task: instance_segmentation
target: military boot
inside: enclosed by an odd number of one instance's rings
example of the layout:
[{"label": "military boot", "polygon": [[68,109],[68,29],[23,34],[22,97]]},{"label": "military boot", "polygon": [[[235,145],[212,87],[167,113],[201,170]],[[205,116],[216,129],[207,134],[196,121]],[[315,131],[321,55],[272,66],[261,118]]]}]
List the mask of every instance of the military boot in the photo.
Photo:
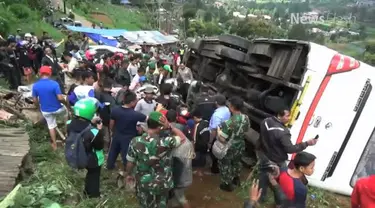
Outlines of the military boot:
[{"label": "military boot", "polygon": [[234,191],[235,187],[231,184],[226,184],[222,183],[221,185],[220,183],[220,189],[227,192],[231,192]]},{"label": "military boot", "polygon": [[235,177],[232,182],[235,186],[240,186],[241,185],[240,178],[239,177]]}]

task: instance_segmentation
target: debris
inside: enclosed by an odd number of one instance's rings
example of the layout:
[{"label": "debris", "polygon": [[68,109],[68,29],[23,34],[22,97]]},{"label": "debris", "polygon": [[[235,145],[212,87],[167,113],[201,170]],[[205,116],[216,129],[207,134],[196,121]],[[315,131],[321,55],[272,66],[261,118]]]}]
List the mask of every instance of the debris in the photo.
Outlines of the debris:
[{"label": "debris", "polygon": [[4,89],[0,89],[0,109],[2,109],[6,112],[12,114],[18,118],[26,121],[30,120],[30,116],[25,113],[24,110],[32,111],[36,109],[33,103],[32,99],[29,98],[24,96],[23,92],[17,92]]},{"label": "debris", "polygon": [[7,112],[7,111],[0,109],[0,120],[5,121],[10,121],[15,119],[15,116],[12,114]]}]

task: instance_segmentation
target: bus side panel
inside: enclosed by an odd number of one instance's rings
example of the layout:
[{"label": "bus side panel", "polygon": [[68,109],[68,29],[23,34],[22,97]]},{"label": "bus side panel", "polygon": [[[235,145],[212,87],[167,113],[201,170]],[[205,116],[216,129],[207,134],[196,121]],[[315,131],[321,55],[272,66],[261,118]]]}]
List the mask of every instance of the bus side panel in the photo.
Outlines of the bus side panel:
[{"label": "bus side panel", "polygon": [[[331,143],[327,142],[326,138],[321,136],[316,146],[314,147],[308,147],[307,151],[317,155],[317,160],[315,164],[315,172],[309,179],[309,184],[342,194],[350,195],[352,191],[352,186],[356,181],[358,173],[354,174],[357,167],[358,166],[359,172],[363,172],[363,164],[359,165],[358,164],[362,155],[367,160],[368,153],[363,155],[363,151],[371,137],[373,145],[375,138],[375,107],[375,72],[373,67],[364,67],[345,74],[351,78],[350,84],[344,85],[344,87],[341,91],[348,99],[352,107],[348,106],[348,110],[344,110],[341,106],[342,112],[337,112],[340,118],[346,117],[351,119],[344,119],[347,123],[342,126],[347,126],[356,123],[352,133],[348,132],[348,128],[340,127],[332,132],[336,135],[334,141],[341,141],[339,142]],[[343,141],[348,134],[349,133],[351,135],[345,149],[331,175],[326,177],[324,181],[322,181],[322,169],[326,170],[329,163],[334,152],[338,152]],[[356,112],[353,111],[357,105],[361,94],[366,82],[369,78],[373,89],[371,90],[358,120],[353,119]],[[336,129],[337,125],[333,124],[329,131]],[[323,149],[323,146],[331,146],[333,147]],[[322,164],[322,160],[326,160],[326,162]],[[337,101],[333,105],[338,105]],[[312,129],[310,126],[308,130]],[[350,183],[353,178],[352,184]],[[350,91],[351,93],[346,93]]]},{"label": "bus side panel", "polygon": [[324,180],[328,173],[327,167],[328,167],[334,156],[339,150],[355,115],[354,108],[361,92],[366,79],[358,76],[353,76],[353,73],[349,72],[348,73],[336,74],[332,76],[318,104],[313,117],[310,122],[303,140],[306,141],[319,135],[318,143],[312,147],[308,147],[307,151],[317,156],[315,168],[315,171],[312,177],[316,180]]},{"label": "bus side panel", "polygon": [[292,135],[291,141],[294,145],[296,143],[298,136],[303,124],[305,118],[313,100],[326,74],[332,58],[337,52],[327,49],[326,47],[315,44],[310,44],[310,51],[308,55],[308,62],[307,66],[308,70],[304,76],[304,79],[301,85],[304,85],[306,81],[308,76],[311,75],[311,80],[304,98],[301,105],[299,109],[300,110],[298,118],[294,123],[290,130]]},{"label": "bus side panel", "polygon": [[[374,144],[375,113],[375,73],[374,68],[370,67],[365,70],[359,70],[354,73],[360,73],[363,75],[367,75],[366,79],[370,79],[370,83],[372,86],[372,91],[371,91],[360,116],[353,131],[345,149],[331,177],[326,180],[332,178],[334,184],[340,183],[344,189],[351,189],[358,177],[364,177],[375,172],[375,168],[373,164],[375,161],[375,150],[373,146]],[[368,151],[363,154],[367,144],[368,146]],[[359,165],[360,159],[362,159],[362,163]],[[357,165],[358,168],[356,172]]]}]

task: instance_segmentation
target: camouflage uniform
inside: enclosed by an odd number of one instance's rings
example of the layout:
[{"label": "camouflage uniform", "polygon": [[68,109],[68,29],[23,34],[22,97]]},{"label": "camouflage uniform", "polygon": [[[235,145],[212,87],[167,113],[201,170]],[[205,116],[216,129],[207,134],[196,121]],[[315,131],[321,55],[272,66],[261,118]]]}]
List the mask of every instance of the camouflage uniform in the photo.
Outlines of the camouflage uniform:
[{"label": "camouflage uniform", "polygon": [[146,76],[147,82],[152,85],[156,85],[156,76],[155,75],[148,72],[147,72],[145,76]]},{"label": "camouflage uniform", "polygon": [[[233,138],[232,145],[228,150],[226,156],[222,159],[218,161],[219,166],[221,183],[223,183],[228,185],[232,184],[233,179],[240,176],[242,165],[241,158],[245,149],[245,137],[244,133],[247,132],[250,124],[249,120],[247,116],[243,114],[238,114],[233,116],[221,125],[221,131],[222,131],[220,136],[224,137],[228,142],[234,133],[235,134]],[[243,122],[241,130],[240,128],[242,121]]]},{"label": "camouflage uniform", "polygon": [[181,141],[180,137],[175,136],[163,137],[151,137],[146,134],[145,135],[133,138],[129,147],[127,158],[127,160],[133,163],[136,167],[135,173],[137,198],[142,208],[166,208],[167,204],[168,192],[172,189],[174,185],[172,177],[172,159],[171,155],[172,149],[180,145]]}]

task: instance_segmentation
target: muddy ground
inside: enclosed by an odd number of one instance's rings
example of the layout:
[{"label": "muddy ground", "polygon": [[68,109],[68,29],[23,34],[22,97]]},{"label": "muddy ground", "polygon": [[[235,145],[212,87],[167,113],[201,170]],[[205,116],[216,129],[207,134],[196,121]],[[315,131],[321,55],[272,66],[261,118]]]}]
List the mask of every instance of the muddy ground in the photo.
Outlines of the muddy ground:
[{"label": "muddy ground", "polygon": [[93,13],[92,12],[91,17],[94,19],[98,21],[104,23],[102,24],[113,25],[113,23],[112,19],[107,16],[106,14],[98,13]]},{"label": "muddy ground", "polygon": [[[219,188],[219,182],[220,184],[219,176],[215,175],[216,176],[205,176],[201,177],[195,176],[194,177],[193,185],[187,190],[187,197],[191,204],[193,208],[242,208],[243,206],[244,199],[248,198],[248,189],[244,186],[239,188],[234,192],[230,193],[221,191]],[[307,207],[321,208],[325,207],[334,208],[350,208],[350,198],[345,196],[338,195],[331,193],[327,193],[323,191],[315,189],[308,193],[309,202]],[[243,185],[250,184],[245,181],[250,171],[249,169],[244,169],[242,173],[242,181]],[[272,194],[269,194],[270,199],[269,199],[267,204],[259,207],[265,207],[269,208],[274,207],[272,204]],[[317,197],[313,200],[311,198],[311,194],[313,194]]]}]

